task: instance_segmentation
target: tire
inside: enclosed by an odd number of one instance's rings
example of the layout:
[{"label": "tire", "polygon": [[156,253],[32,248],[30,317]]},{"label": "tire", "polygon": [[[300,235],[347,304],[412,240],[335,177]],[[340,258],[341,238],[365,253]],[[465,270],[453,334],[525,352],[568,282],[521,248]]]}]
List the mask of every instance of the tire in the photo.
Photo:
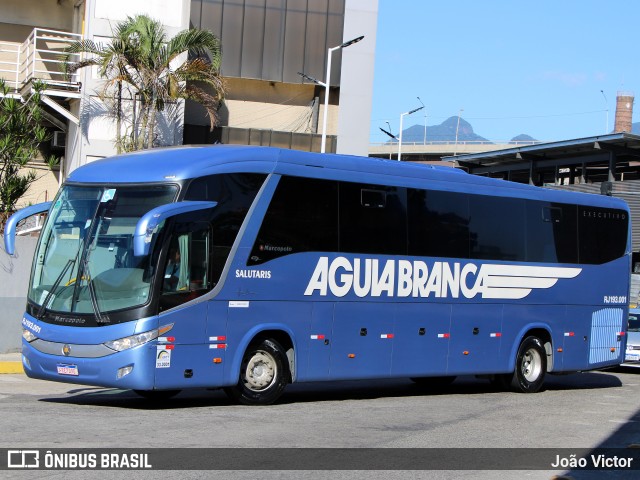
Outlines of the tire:
[{"label": "tire", "polygon": [[169,399],[180,393],[181,390],[134,390],[135,393],[144,398],[148,400],[155,401],[164,401]]},{"label": "tire", "polygon": [[224,388],[225,392],[231,399],[246,405],[268,405],[274,403],[281,395],[290,379],[287,355],[279,343],[271,339],[266,339],[249,346],[244,354],[240,370],[239,381],[235,386]]},{"label": "tire", "polygon": [[449,385],[453,383],[457,377],[455,376],[436,376],[434,377],[411,377],[410,380],[422,387],[444,387]]},{"label": "tire", "polygon": [[543,385],[547,367],[547,361],[546,352],[540,339],[534,336],[529,336],[524,339],[520,345],[517,353],[515,370],[511,376],[510,386],[513,391],[524,393],[535,393],[541,390]]}]

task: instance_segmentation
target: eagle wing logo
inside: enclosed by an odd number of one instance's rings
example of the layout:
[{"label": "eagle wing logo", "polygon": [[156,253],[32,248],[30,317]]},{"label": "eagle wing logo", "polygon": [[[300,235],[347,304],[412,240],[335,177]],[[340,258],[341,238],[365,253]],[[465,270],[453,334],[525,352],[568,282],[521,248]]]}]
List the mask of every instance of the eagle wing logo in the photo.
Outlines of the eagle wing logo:
[{"label": "eagle wing logo", "polygon": [[582,269],[578,268],[510,265],[484,264],[481,271],[482,279],[482,297],[490,299],[509,299],[518,300],[526,297],[535,289],[547,289],[552,287],[561,279],[569,279],[574,278],[580,274]]}]

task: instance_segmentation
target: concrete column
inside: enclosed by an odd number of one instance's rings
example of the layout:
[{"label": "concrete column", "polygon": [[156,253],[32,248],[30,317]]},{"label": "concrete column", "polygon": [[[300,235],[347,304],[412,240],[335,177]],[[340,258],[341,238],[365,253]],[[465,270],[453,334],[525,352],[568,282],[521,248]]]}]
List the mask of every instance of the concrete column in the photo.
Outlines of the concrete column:
[{"label": "concrete column", "polygon": [[372,107],[374,66],[378,11],[378,0],[346,0],[343,38],[343,42],[364,35],[364,40],[342,50],[342,56],[339,109],[338,118],[337,153],[368,156],[370,119]]},{"label": "concrete column", "polygon": [[616,156],[614,152],[609,152],[609,160],[608,177],[608,181],[613,182],[615,181],[615,176]]}]

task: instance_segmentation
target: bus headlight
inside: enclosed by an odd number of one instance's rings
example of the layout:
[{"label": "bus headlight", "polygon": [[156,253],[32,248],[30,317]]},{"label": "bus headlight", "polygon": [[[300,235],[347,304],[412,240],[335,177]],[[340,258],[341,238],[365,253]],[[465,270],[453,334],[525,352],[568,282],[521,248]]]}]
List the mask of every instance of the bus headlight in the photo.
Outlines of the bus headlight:
[{"label": "bus headlight", "polygon": [[155,339],[160,335],[170,330],[174,326],[171,324],[145,332],[114,340],[105,342],[104,345],[116,351],[122,351],[142,345]]},{"label": "bus headlight", "polygon": [[35,336],[30,330],[26,329],[23,328],[22,338],[26,340],[26,341],[30,343],[37,339],[38,337]]}]

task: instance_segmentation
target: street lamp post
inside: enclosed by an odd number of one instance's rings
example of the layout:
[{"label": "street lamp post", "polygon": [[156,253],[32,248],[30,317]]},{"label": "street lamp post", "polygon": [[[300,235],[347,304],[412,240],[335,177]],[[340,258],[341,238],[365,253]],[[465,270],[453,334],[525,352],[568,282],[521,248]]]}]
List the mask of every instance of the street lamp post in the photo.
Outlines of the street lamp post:
[{"label": "street lamp post", "polygon": [[343,49],[362,40],[365,36],[361,36],[346,42],[345,42],[338,46],[328,49],[326,78],[324,85],[318,82],[322,86],[324,86],[325,90],[324,112],[322,134],[321,149],[321,153],[325,153],[326,149],[326,134],[328,113],[329,95],[330,84],[331,66],[332,53],[337,50]]},{"label": "street lamp post", "polygon": [[322,82],[309,75],[302,72],[296,72],[303,78],[323,87],[325,89],[324,110],[322,132],[321,149],[321,153],[325,153],[326,149],[326,134],[328,114],[328,108],[330,84],[332,53],[337,50],[345,48],[364,39],[364,36],[360,36],[335,47],[328,49],[328,53],[326,77],[326,81]]},{"label": "street lamp post", "polygon": [[[395,135],[391,133],[391,128],[389,122],[387,121],[386,123],[388,127],[388,130],[386,130],[380,127],[380,130],[384,133],[389,137],[397,141],[398,141],[398,139]],[[391,161],[392,157],[392,153],[390,148],[389,158]]]},{"label": "street lamp post", "polygon": [[[427,113],[425,110],[424,119],[424,129],[423,144],[426,145],[426,139],[427,121]],[[420,102],[422,106],[426,108],[424,104],[421,100],[419,96],[417,98]]]},{"label": "street lamp post", "polygon": [[398,161],[401,161],[402,148],[403,126],[403,117],[407,115],[410,115],[424,108],[424,106],[422,106],[407,112],[401,114],[400,117],[400,130],[399,135],[398,156]]},{"label": "street lamp post", "polygon": [[459,112],[457,121],[456,134],[455,139],[454,156],[458,155],[457,154],[458,135],[460,122],[461,114],[463,111],[463,109],[460,109]]},{"label": "street lamp post", "polygon": [[603,90],[600,90],[601,93],[604,99],[606,108],[606,117],[605,132],[603,133],[607,134],[609,131],[608,122],[609,124],[609,112],[608,101],[606,96]]},{"label": "street lamp post", "polygon": [[424,118],[424,132],[423,141],[423,145],[426,145],[426,141],[427,125],[427,114],[425,111]]},{"label": "street lamp post", "polygon": [[[392,130],[389,122],[387,120],[386,123],[388,127],[388,131],[391,132],[392,132]],[[392,152],[390,148],[390,150],[389,159],[392,160]],[[396,141],[398,140],[396,136],[392,134],[392,139],[393,137]]]}]

